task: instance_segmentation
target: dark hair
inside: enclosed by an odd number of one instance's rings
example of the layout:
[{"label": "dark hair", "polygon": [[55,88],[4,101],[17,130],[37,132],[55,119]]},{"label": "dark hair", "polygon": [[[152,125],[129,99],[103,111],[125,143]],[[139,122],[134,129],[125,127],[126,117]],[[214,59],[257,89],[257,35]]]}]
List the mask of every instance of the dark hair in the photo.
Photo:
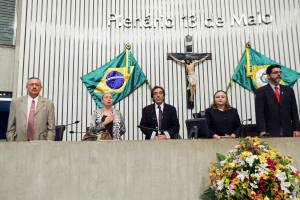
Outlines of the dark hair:
[{"label": "dark hair", "polygon": [[222,90],[219,90],[215,92],[213,96],[213,103],[211,104],[211,108],[216,109],[217,109],[217,106],[215,101],[215,97],[217,93],[222,92],[226,95],[225,110],[232,108],[231,107],[229,103],[228,96],[226,92]]},{"label": "dark hair", "polygon": [[271,64],[273,65],[268,66],[266,70],[266,74],[270,75],[271,74],[273,69],[276,68],[280,68],[281,70],[281,66],[276,64]]},{"label": "dark hair", "polygon": [[154,90],[158,89],[158,88],[162,90],[164,97],[165,95],[165,91],[163,87],[159,86],[154,86],[151,90],[151,98],[153,98],[154,94]]}]

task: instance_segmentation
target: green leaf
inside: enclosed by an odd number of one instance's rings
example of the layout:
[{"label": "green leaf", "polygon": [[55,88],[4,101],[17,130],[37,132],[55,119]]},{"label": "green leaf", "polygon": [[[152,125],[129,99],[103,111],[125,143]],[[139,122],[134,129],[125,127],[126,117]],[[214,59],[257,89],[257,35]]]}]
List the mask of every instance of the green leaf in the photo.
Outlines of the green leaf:
[{"label": "green leaf", "polygon": [[216,199],[214,192],[211,188],[207,188],[209,189],[205,190],[203,194],[201,195],[201,199],[204,200],[212,200]]},{"label": "green leaf", "polygon": [[216,153],[217,158],[219,162],[225,160],[226,158],[226,156],[220,153]]}]

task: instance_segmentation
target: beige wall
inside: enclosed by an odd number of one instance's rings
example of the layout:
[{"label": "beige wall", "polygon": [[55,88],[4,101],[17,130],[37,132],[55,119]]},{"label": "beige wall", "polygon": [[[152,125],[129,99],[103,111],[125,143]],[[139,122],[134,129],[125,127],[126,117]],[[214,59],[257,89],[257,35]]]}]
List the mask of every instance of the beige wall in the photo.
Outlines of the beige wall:
[{"label": "beige wall", "polygon": [[[11,200],[36,200],[40,199],[47,200],[64,200],[68,199],[77,200],[97,200],[101,199],[108,200],[197,200],[208,185],[208,167],[211,161],[215,161],[217,152],[227,152],[237,144],[238,140],[229,140],[184,140],[155,142],[147,141],[118,141],[96,142],[41,142],[0,143],[0,199]],[[300,155],[299,150],[300,138],[285,138],[279,139],[271,138],[267,140],[271,146],[279,151],[283,155],[291,154],[295,161],[294,166],[300,169]]]}]

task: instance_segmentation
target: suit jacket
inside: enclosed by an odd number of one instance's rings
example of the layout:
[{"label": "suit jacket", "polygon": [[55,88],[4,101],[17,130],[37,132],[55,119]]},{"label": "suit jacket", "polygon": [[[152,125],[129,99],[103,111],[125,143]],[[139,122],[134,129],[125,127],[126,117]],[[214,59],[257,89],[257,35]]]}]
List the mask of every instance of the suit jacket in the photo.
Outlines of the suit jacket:
[{"label": "suit jacket", "polygon": [[255,104],[256,118],[257,124],[260,132],[263,131],[269,132],[271,136],[279,137],[280,136],[288,137],[292,137],[295,130],[299,130],[299,119],[298,112],[295,95],[293,89],[284,85],[280,85],[280,102],[279,104],[276,98],[275,93],[272,88],[269,84],[268,84],[256,90]]},{"label": "suit jacket", "polygon": [[[179,123],[177,116],[176,108],[170,105],[165,103],[164,106],[163,110],[162,125],[162,130],[167,131],[168,131],[169,134],[171,139],[177,139],[179,131],[180,126]],[[157,118],[155,110],[155,104],[151,104],[143,108],[141,121],[140,124],[142,126],[154,129],[158,127]],[[145,139],[150,139],[152,134],[153,130],[145,129],[146,128],[141,128],[142,131],[145,135]]]},{"label": "suit jacket", "polygon": [[222,111],[213,108],[209,108],[205,110],[205,116],[207,121],[209,132],[209,137],[213,137],[213,134],[217,134],[221,136],[225,136],[225,134],[230,134],[235,133],[236,137],[237,135],[238,137],[239,129],[241,125],[239,115],[236,108],[230,108],[226,110]]},{"label": "suit jacket", "polygon": [[[53,103],[49,100],[45,98],[39,96],[38,101],[35,112],[34,119],[35,120],[34,127],[34,131],[33,140],[54,140],[55,134],[55,124],[54,107]],[[28,96],[22,96],[11,102],[9,117],[8,121],[7,136],[7,141],[27,141],[27,124],[28,126],[27,118],[27,114]]]}]

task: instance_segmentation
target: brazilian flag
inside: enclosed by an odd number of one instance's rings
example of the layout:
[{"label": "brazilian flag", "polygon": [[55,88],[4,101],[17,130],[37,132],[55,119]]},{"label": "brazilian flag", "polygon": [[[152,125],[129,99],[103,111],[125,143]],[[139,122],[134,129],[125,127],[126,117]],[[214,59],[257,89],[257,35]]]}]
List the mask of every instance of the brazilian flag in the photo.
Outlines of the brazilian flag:
[{"label": "brazilian flag", "polygon": [[108,62],[102,66],[91,72],[82,76],[81,79],[87,88],[89,92],[99,108],[103,107],[101,100],[102,97],[105,92],[111,92],[113,97],[113,104],[115,104],[123,99],[132,92],[139,87],[147,80],[145,75],[130,50],[128,45],[125,50],[120,54],[112,60]]},{"label": "brazilian flag", "polygon": [[292,87],[296,82],[300,75],[299,73],[289,68],[274,61],[258,52],[251,48],[250,43],[246,43],[246,48],[240,61],[232,77],[232,80],[239,84],[246,89],[253,92],[258,88],[267,84],[268,82],[266,74],[266,68],[270,65],[277,64],[281,66],[282,74],[282,79],[280,84],[287,85]]}]

